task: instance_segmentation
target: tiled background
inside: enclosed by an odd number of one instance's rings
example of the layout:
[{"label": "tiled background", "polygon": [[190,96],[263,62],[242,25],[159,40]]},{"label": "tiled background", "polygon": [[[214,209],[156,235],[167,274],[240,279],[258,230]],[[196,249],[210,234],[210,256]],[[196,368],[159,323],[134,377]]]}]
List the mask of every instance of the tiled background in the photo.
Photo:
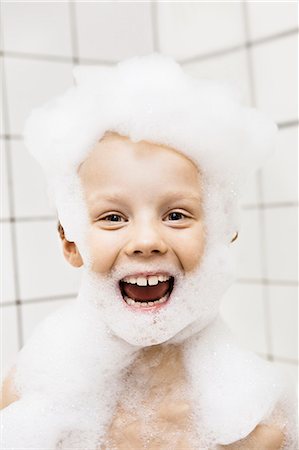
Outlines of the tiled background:
[{"label": "tiled background", "polygon": [[235,82],[242,88],[245,100],[269,114],[280,127],[278,149],[275,155],[252,181],[243,200],[242,217],[243,225],[236,246],[239,252],[238,280],[223,300],[222,313],[243,344],[265,357],[284,367],[295,377],[298,359],[297,348],[297,217],[298,209],[297,186],[298,179],[297,168],[298,121],[297,114],[297,2],[137,2],[3,2],[2,4],[2,23],[1,58],[4,70],[3,121],[1,132],[1,164],[2,186],[1,222],[2,238],[2,314],[3,338],[2,375],[39,321],[61,304],[74,298],[79,284],[79,271],[70,267],[64,262],[57,238],[55,212],[47,200],[44,180],[38,165],[25,151],[21,136],[24,120],[31,109],[65,90],[72,82],[72,67],[76,64],[112,64],[127,57],[157,51],[172,55],[181,63],[187,72],[199,77],[225,78]]}]

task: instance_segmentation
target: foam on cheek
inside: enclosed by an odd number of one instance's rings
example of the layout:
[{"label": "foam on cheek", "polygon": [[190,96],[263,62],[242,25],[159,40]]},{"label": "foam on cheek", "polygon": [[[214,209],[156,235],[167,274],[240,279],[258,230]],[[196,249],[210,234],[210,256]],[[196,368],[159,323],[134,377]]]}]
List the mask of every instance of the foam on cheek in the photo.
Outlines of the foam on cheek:
[{"label": "foam on cheek", "polygon": [[[85,270],[79,298],[82,305],[86,301],[94,307],[98,312],[99,317],[114,334],[133,345],[147,346],[161,343],[173,338],[190,325],[195,324],[197,331],[207,325],[217,314],[221,296],[231,283],[233,275],[233,268],[228,247],[218,243],[217,245],[207,244],[205,253],[199,266],[195,271],[184,275],[173,264],[157,263],[129,263],[124,267],[115,268],[112,273],[105,277],[96,274],[89,270]],[[118,283],[127,274],[141,271],[168,272],[175,278],[174,287],[169,300],[159,311],[145,313],[128,307],[122,298]],[[180,340],[179,335],[175,339]]]}]

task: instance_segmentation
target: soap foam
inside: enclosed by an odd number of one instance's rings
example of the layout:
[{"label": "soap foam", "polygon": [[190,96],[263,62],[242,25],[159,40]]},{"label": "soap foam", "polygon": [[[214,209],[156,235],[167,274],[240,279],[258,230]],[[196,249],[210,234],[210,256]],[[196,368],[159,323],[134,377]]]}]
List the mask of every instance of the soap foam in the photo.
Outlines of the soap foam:
[{"label": "soap foam", "polygon": [[[79,67],[75,70],[76,86],[69,89],[64,95],[33,111],[25,127],[25,142],[45,170],[61,223],[68,239],[77,243],[85,264],[80,292],[76,302],[59,310],[44,321],[18,355],[15,383],[21,399],[4,410],[2,414],[4,448],[95,449],[105,444],[105,433],[120,397],[132,393],[131,405],[141,404],[138,395],[126,381],[126,371],[143,347],[163,343],[182,344],[189,382],[190,398],[194,399],[194,416],[198,425],[198,436],[191,436],[195,447],[216,450],[219,445],[243,438],[261,421],[278,424],[286,430],[287,440],[284,449],[297,449],[293,431],[291,403],[284,384],[270,366],[254,355],[239,349],[217,315],[221,296],[233,280],[233,260],[229,243],[238,225],[237,203],[244,179],[264,161],[273,146],[277,127],[257,111],[240,104],[238,93],[225,83],[191,79],[171,58],[154,54],[125,61],[111,68]],[[168,146],[182,152],[197,164],[202,173],[204,221],[207,232],[204,254],[199,267],[191,273],[185,275],[170,265],[133,264],[116,268],[106,276],[92,272],[92,260],[86,241],[88,218],[82,187],[78,175],[78,168],[98,141],[109,131],[114,131],[136,142],[143,140]],[[157,312],[142,314],[129,309],[123,301],[118,286],[119,280],[129,273],[143,270],[167,271],[175,277],[175,286],[169,302]],[[148,442],[144,442],[143,449],[148,448]],[[179,438],[173,435],[172,444]]]}]

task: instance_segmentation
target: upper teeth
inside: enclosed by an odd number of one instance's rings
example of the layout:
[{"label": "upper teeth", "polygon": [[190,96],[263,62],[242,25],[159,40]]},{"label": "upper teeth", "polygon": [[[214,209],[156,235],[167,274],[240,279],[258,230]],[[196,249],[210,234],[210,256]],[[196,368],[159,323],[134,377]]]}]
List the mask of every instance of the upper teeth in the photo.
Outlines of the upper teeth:
[{"label": "upper teeth", "polygon": [[140,276],[137,277],[133,276],[128,276],[124,278],[123,279],[124,282],[132,284],[136,284],[140,286],[144,286],[149,285],[151,286],[156,285],[160,282],[166,281],[170,279],[170,276],[159,274],[160,275]]}]

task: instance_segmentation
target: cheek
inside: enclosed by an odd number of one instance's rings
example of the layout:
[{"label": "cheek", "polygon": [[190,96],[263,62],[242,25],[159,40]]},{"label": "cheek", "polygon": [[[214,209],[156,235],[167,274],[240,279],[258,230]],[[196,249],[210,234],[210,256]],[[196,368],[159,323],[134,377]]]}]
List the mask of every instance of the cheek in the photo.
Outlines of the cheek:
[{"label": "cheek", "polygon": [[120,247],[120,243],[116,236],[113,232],[104,232],[102,230],[94,229],[88,234],[87,241],[92,262],[92,270],[99,273],[106,273],[110,271],[119,251]]},{"label": "cheek", "polygon": [[188,234],[180,236],[178,245],[177,246],[177,253],[180,258],[183,267],[186,272],[194,270],[199,265],[204,252],[205,244],[205,235],[203,227],[201,225],[191,230]]}]

